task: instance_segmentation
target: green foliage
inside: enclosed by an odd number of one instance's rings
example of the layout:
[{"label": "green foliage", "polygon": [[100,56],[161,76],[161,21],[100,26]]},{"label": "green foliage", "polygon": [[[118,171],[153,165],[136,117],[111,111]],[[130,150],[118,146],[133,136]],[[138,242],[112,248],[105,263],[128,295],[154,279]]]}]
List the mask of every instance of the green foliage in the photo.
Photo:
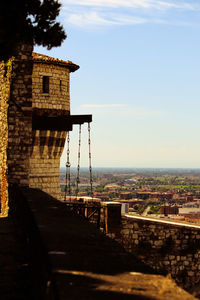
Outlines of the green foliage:
[{"label": "green foliage", "polygon": [[119,193],[117,192],[111,192],[108,194],[110,199],[118,198],[119,197]]},{"label": "green foliage", "polygon": [[144,205],[140,205],[137,211],[138,214],[142,214],[144,211],[146,207]]},{"label": "green foliage", "polygon": [[0,3],[0,60],[7,61],[12,56],[16,54],[17,50],[22,43],[35,44],[44,46],[50,49],[55,46],[61,46],[62,41],[67,37],[62,26],[56,19],[59,14],[61,5],[57,0],[22,0],[18,1],[14,0],[7,0],[9,1],[2,0]]},{"label": "green foliage", "polygon": [[159,205],[152,205],[150,209],[147,214],[160,214],[160,211],[161,205],[157,204]]},{"label": "green foliage", "polygon": [[105,186],[101,185],[94,188],[95,191],[100,193],[103,192],[104,192],[104,187]]}]

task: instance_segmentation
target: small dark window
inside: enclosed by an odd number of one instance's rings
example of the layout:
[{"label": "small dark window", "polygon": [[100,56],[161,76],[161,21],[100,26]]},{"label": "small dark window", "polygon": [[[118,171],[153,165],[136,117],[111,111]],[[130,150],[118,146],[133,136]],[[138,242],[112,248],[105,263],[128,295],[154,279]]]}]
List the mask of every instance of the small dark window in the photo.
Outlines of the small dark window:
[{"label": "small dark window", "polygon": [[60,92],[62,92],[62,80],[60,80]]},{"label": "small dark window", "polygon": [[49,93],[49,76],[43,76],[43,93]]}]

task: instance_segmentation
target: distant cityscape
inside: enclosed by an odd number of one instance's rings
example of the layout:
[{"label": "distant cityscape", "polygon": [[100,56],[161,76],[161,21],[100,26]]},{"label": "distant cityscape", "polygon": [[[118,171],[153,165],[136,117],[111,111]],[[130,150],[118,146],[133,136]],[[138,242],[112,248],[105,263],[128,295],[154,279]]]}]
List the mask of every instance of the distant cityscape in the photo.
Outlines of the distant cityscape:
[{"label": "distant cityscape", "polygon": [[[121,203],[122,213],[139,215],[157,218],[162,218],[171,219],[174,221],[180,221],[200,224],[200,169],[130,169],[98,168],[94,168],[92,173],[93,187],[93,193],[92,197],[102,202],[109,201],[113,201]],[[71,191],[67,198],[76,197],[82,198],[91,196],[91,187],[89,170],[82,168],[80,171],[80,177],[77,191],[77,171],[73,167],[70,172],[70,181]],[[61,168],[60,182],[63,200],[65,198],[66,174],[65,168]]]}]

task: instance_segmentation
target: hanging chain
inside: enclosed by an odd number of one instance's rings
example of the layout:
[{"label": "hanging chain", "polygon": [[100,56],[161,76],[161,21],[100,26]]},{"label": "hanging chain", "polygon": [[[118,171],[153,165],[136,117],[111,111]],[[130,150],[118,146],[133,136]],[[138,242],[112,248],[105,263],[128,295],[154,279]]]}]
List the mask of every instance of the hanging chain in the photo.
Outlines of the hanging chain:
[{"label": "hanging chain", "polygon": [[67,154],[66,171],[66,176],[65,193],[65,199],[63,200],[67,201],[66,200],[67,193],[71,198],[71,186],[70,169],[70,165],[71,167],[70,160],[70,138],[69,133],[68,131],[67,142]]},{"label": "hanging chain", "polygon": [[79,190],[80,176],[80,159],[81,143],[81,123],[79,126],[79,138],[78,153],[78,160],[77,171],[76,186],[76,198],[77,198]]},{"label": "hanging chain", "polygon": [[93,197],[93,183],[92,168],[91,153],[91,132],[90,123],[88,123],[88,138],[89,154],[89,165],[90,181],[90,192],[92,199]]}]

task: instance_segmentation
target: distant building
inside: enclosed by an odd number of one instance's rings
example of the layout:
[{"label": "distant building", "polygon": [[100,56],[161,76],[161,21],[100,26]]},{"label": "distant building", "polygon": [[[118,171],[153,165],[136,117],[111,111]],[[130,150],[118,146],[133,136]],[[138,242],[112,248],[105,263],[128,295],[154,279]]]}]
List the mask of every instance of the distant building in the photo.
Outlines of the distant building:
[{"label": "distant building", "polygon": [[195,202],[188,202],[183,204],[183,207],[188,208],[199,208],[199,202],[198,204],[195,200]]},{"label": "distant building", "polygon": [[103,176],[107,179],[111,179],[113,176],[113,174],[111,173],[104,173]]},{"label": "distant building", "polygon": [[164,192],[166,193],[160,192],[151,192],[150,195],[150,199],[161,201],[162,200],[171,200],[172,198],[172,193],[168,193]]},{"label": "distant building", "polygon": [[121,203],[121,213],[128,213],[129,211],[129,204],[127,203]]},{"label": "distant building", "polygon": [[172,214],[176,214],[176,216],[179,212],[179,208],[176,206],[162,206],[161,209],[161,214],[168,215]]},{"label": "distant building", "polygon": [[139,198],[140,198],[144,200],[148,199],[151,193],[152,192],[145,192],[147,191],[141,192],[143,191],[139,191],[136,193],[136,197]]},{"label": "distant building", "polygon": [[186,195],[186,200],[189,202],[193,201],[194,197],[192,195],[188,195],[187,197]]},{"label": "distant building", "polygon": [[107,194],[109,193],[102,193],[94,192],[94,196],[101,199],[103,201],[109,201],[110,199],[109,195]]},{"label": "distant building", "polygon": [[112,184],[108,184],[103,188],[111,190],[116,190],[122,188],[120,186],[114,183]]},{"label": "distant building", "polygon": [[120,195],[120,199],[131,199],[132,197],[132,193],[130,192],[121,192]]}]

